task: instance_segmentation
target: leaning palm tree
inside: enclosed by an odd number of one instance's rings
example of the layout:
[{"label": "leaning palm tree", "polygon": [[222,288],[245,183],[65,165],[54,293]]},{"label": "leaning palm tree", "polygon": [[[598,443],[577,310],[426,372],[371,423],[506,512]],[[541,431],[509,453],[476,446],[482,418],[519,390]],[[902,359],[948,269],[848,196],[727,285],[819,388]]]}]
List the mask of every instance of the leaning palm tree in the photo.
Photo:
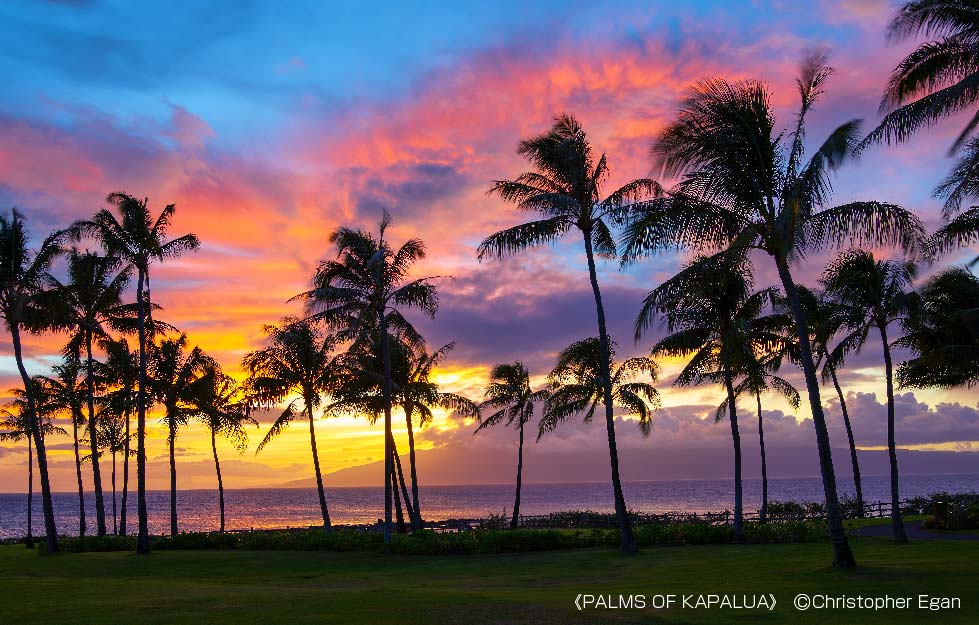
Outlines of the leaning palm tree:
[{"label": "leaning palm tree", "polygon": [[[822,365],[821,376],[823,383],[830,379],[836,392],[847,437],[854,483],[855,487],[856,511],[858,517],[864,517],[864,503],[858,454],[847,404],[837,373],[838,369],[843,367],[848,345],[843,342],[834,347],[830,345],[844,329],[845,320],[839,305],[824,293],[799,286],[800,299],[807,315],[814,358],[814,363],[817,368]],[[783,297],[779,303],[780,307],[788,312],[792,309]]]},{"label": "leaning palm tree", "polygon": [[37,250],[29,250],[28,245],[28,236],[23,219],[18,211],[13,210],[9,218],[5,215],[0,216],[0,314],[11,336],[15,361],[25,390],[26,416],[36,453],[41,485],[47,552],[52,553],[58,551],[57,532],[49,478],[47,458],[40,423],[34,418],[37,414],[31,379],[25,367],[21,335],[22,331],[35,332],[44,329],[50,322],[39,299],[48,276],[49,267],[61,251],[60,242],[66,233],[56,232],[46,237]]},{"label": "leaning palm tree", "polygon": [[762,363],[788,350],[782,331],[787,322],[784,314],[762,314],[777,296],[774,287],[752,292],[753,276],[745,255],[733,252],[694,259],[677,274],[645,296],[636,324],[635,337],[638,342],[657,317],[662,318],[670,334],[656,343],[651,350],[652,356],[685,357],[690,359],[673,383],[681,386],[721,382],[726,392],[726,404],[722,405],[728,412],[734,451],[734,539],[743,541],[743,502],[742,457],[736,399],[735,379],[740,373],[746,376],[750,390],[759,391],[764,383]]},{"label": "leaning palm tree", "polygon": [[119,535],[127,535],[129,466],[130,458],[135,456],[130,429],[132,415],[137,411],[139,368],[139,355],[130,351],[128,341],[124,338],[103,341],[100,346],[105,351],[106,357],[105,361],[99,364],[99,377],[107,388],[102,396],[103,410],[107,417],[120,420],[124,423],[123,445],[123,469],[121,503],[118,531]]},{"label": "leaning palm tree", "polygon": [[979,383],[979,278],[963,267],[951,267],[929,279],[920,290],[920,302],[903,321],[903,335],[896,343],[912,351],[912,357],[899,366],[897,376],[901,385],[920,388],[935,387],[939,388],[972,387]]},{"label": "leaning palm tree", "polygon": [[149,554],[148,512],[146,502],[146,462],[145,443],[146,413],[149,396],[147,373],[147,340],[152,302],[150,294],[150,265],[154,262],[162,262],[176,257],[187,251],[196,250],[200,244],[196,236],[190,233],[167,241],[167,235],[175,210],[175,205],[167,205],[155,219],[150,212],[147,199],[140,200],[126,193],[113,193],[108,196],[107,202],[115,207],[119,218],[107,209],[102,209],[90,220],[76,223],[74,229],[77,234],[86,233],[100,241],[108,256],[117,257],[137,270],[137,330],[139,346],[139,372],[137,398],[137,497],[138,526],[137,553]]},{"label": "leaning palm tree", "polygon": [[249,415],[246,402],[241,399],[238,386],[231,377],[223,373],[215,363],[208,363],[190,391],[189,403],[199,419],[204,423],[210,432],[212,453],[215,465],[219,493],[220,533],[225,531],[225,506],[223,482],[217,449],[216,439],[219,434],[231,441],[241,454],[248,446],[248,436],[245,426],[250,425],[258,426],[258,422]]},{"label": "leaning palm tree", "polygon": [[76,353],[69,353],[64,356],[62,363],[51,368],[54,375],[41,377],[44,393],[61,413],[69,415],[72,425],[73,450],[74,454],[79,505],[79,535],[84,536],[86,532],[85,500],[81,465],[82,459],[79,447],[79,427],[85,427],[86,421],[83,409],[85,398],[88,394],[85,383],[81,382],[80,377],[82,366]]},{"label": "leaning palm tree", "polygon": [[313,280],[313,289],[296,297],[305,302],[309,318],[323,323],[335,330],[341,339],[351,341],[355,351],[365,345],[377,355],[383,366],[383,385],[385,456],[385,501],[384,542],[390,542],[392,531],[393,488],[391,484],[394,471],[392,423],[393,390],[390,346],[392,337],[415,344],[421,343],[421,338],[410,322],[402,314],[402,309],[415,308],[433,318],[438,308],[438,293],[432,277],[410,278],[410,272],[414,264],[425,257],[425,245],[420,239],[410,239],[396,250],[385,237],[392,218],[385,211],[379,224],[378,237],[367,231],[341,227],[332,232],[329,239],[336,249],[336,258],[320,262]]},{"label": "leaning palm tree", "polygon": [[112,458],[111,473],[112,503],[113,535],[120,535],[120,527],[118,523],[117,494],[117,456],[121,453],[125,455],[131,453],[127,419],[114,414],[103,411],[99,418],[99,447],[109,452]]},{"label": "leaning palm tree", "polygon": [[[256,455],[270,442],[284,431],[294,419],[305,416],[308,421],[311,451],[324,530],[329,533],[332,529],[323,483],[315,432],[315,410],[322,404],[323,396],[336,388],[338,369],[334,351],[339,342],[335,336],[327,335],[317,326],[309,322],[286,317],[279,326],[266,326],[265,331],[269,338],[268,345],[245,356],[241,365],[249,373],[244,385],[250,406],[269,409],[296,393],[299,397],[287,404],[256,449]],[[296,407],[300,399],[304,403],[301,411]]]},{"label": "leaning palm tree", "polygon": [[896,205],[872,201],[859,201],[828,208],[831,191],[830,175],[852,154],[860,124],[854,120],[839,126],[806,161],[805,138],[807,116],[833,71],[825,63],[825,52],[807,56],[799,80],[800,107],[790,134],[776,130],[768,86],[753,79],[734,83],[716,79],[700,81],[683,104],[676,120],[667,127],[653,145],[653,155],[663,174],[680,180],[667,194],[638,211],[626,231],[625,259],[632,260],[661,250],[682,247],[698,250],[758,249],[771,258],[791,307],[799,343],[799,362],[803,370],[815,430],[835,565],[846,567],[856,565],[841,520],[829,439],[808,332],[808,323],[792,273],[792,264],[811,251],[855,245],[896,245],[908,251],[919,247],[924,231],[920,221],[910,212]]},{"label": "leaning palm tree", "polygon": [[164,410],[163,420],[168,429],[167,443],[169,452],[170,474],[170,528],[171,536],[176,536],[178,532],[177,513],[177,484],[175,450],[176,437],[180,428],[184,427],[195,414],[193,403],[194,385],[209,367],[215,366],[213,359],[206,355],[200,347],[189,348],[189,342],[186,334],[181,334],[178,338],[162,340],[159,345],[150,347],[150,387],[155,397]]},{"label": "leaning palm tree", "polygon": [[51,418],[58,410],[57,405],[46,403],[41,387],[41,381],[36,378],[31,380],[35,393],[35,405],[39,419],[30,419],[27,399],[29,394],[18,388],[7,391],[15,398],[5,407],[0,408],[0,441],[17,442],[26,438],[28,445],[28,481],[27,504],[27,527],[26,546],[30,549],[34,548],[32,528],[33,494],[33,433],[35,428],[39,429],[42,440],[52,434],[67,434],[64,429],[54,425]]},{"label": "leaning palm tree", "polygon": [[89,252],[83,253],[73,250],[67,257],[68,282],[64,284],[52,276],[49,280],[52,293],[57,299],[57,306],[65,312],[61,322],[70,331],[70,338],[64,353],[79,353],[84,350],[86,359],[87,421],[96,508],[97,534],[103,537],[106,533],[105,510],[99,456],[97,452],[98,433],[93,347],[95,343],[108,339],[108,328],[127,329],[135,312],[134,306],[122,304],[123,294],[129,283],[131,267],[123,267],[120,258],[102,256]]},{"label": "leaning palm tree", "polygon": [[895,541],[904,542],[908,540],[900,510],[899,481],[895,437],[894,373],[888,329],[891,325],[904,319],[915,304],[913,293],[907,292],[916,275],[916,267],[912,262],[876,260],[870,251],[854,249],[844,252],[827,266],[822,277],[823,286],[826,292],[840,306],[840,314],[851,333],[842,339],[840,347],[855,352],[864,345],[870,332],[876,330],[881,338],[884,359],[887,406],[887,442],[890,465],[892,534]]},{"label": "leaning palm tree", "polygon": [[[574,117],[564,114],[556,118],[550,131],[519,143],[517,151],[533,165],[534,171],[525,172],[513,180],[497,180],[489,191],[525,211],[535,214],[540,218],[491,234],[478,247],[478,258],[494,257],[502,258],[541,244],[553,243],[575,229],[582,235],[592,292],[595,298],[600,347],[605,356],[599,359],[602,379],[609,380],[607,366],[610,347],[603,302],[598,281],[595,257],[616,258],[617,250],[611,228],[630,210],[630,204],[659,193],[659,186],[649,179],[636,179],[603,197],[603,187],[609,172],[606,156],[602,155],[596,160],[586,133]],[[622,552],[633,553],[637,548],[621,486],[613,414],[613,392],[610,383],[605,383],[603,392],[616,515],[620,529]]]},{"label": "leaning palm tree", "polygon": [[529,372],[521,361],[495,365],[490,373],[490,381],[485,391],[485,399],[480,406],[480,411],[488,409],[495,411],[486,417],[480,416],[480,423],[474,434],[492,426],[502,424],[509,428],[515,424],[519,432],[519,439],[515,498],[510,529],[518,528],[522,481],[524,434],[524,427],[534,417],[535,405],[543,403],[549,396],[549,391],[545,389],[535,391],[531,388]]}]

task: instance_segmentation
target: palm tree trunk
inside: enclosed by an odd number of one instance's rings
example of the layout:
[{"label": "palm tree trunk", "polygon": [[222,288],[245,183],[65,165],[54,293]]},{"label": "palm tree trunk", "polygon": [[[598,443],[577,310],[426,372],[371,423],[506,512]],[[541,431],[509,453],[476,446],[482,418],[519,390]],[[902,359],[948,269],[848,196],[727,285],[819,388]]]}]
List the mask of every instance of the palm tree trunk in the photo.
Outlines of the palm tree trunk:
[{"label": "palm tree trunk", "polygon": [[407,533],[407,526],[405,522],[404,514],[401,497],[397,484],[397,476],[393,470],[392,473],[389,477],[389,481],[392,486],[392,491],[394,502],[396,524],[395,524],[397,533],[402,534]]},{"label": "palm tree trunk", "polygon": [[766,523],[768,510],[768,491],[767,468],[766,454],[763,425],[761,400],[760,393],[756,393],[758,416],[758,428],[760,449],[762,484],[763,488],[762,497],[762,507],[760,513],[760,523]]},{"label": "palm tree trunk", "polygon": [[415,448],[413,430],[412,409],[406,405],[405,410],[409,450],[409,457],[412,503],[414,514],[412,521],[412,529],[416,531],[422,528],[423,522],[420,510]]},{"label": "palm tree trunk", "polygon": [[126,410],[125,417],[126,420],[125,427],[124,457],[123,462],[123,479],[121,503],[120,517],[119,534],[123,535],[127,535],[127,516],[128,494],[129,461],[130,455],[130,414]]},{"label": "palm tree trunk", "polygon": [[219,530],[222,534],[225,530],[225,503],[222,477],[216,445],[216,437],[214,429],[211,427],[211,439],[213,456],[215,464],[217,479],[219,495],[220,525]]},{"label": "palm tree trunk", "polygon": [[882,323],[878,325],[883,346],[885,370],[887,401],[887,416],[888,452],[890,467],[891,513],[893,539],[897,542],[908,542],[900,507],[899,484],[899,479],[895,437],[895,410],[892,360],[886,330],[886,324]]},{"label": "palm tree trunk", "polygon": [[735,542],[743,542],[743,491],[741,446],[736,407],[736,397],[733,386],[732,374],[729,367],[725,366],[724,379],[728,397],[729,418],[734,450],[734,479],[735,483],[733,532]]},{"label": "palm tree trunk", "polygon": [[864,518],[864,503],[862,489],[862,481],[860,473],[858,456],[853,433],[843,393],[836,374],[835,368],[829,363],[827,363],[832,380],[840,402],[841,411],[848,439],[854,483],[855,485],[857,509],[857,517]]},{"label": "palm tree trunk", "polygon": [[96,414],[94,407],[94,385],[92,339],[91,331],[85,329],[87,364],[86,371],[88,411],[88,424],[91,452],[91,461],[93,472],[97,528],[97,535],[101,537],[106,535],[105,512],[98,450]]},{"label": "palm tree trunk", "polygon": [[312,405],[312,393],[309,392],[304,395],[304,400],[309,424],[311,447],[319,501],[323,521],[324,531],[329,534],[333,531],[326,500],[316,441],[313,410]]},{"label": "palm tree trunk", "polygon": [[390,477],[393,473],[391,445],[392,436],[392,401],[390,348],[387,331],[387,322],[384,309],[379,310],[380,322],[380,331],[381,353],[384,371],[384,383],[383,387],[385,444],[385,512],[383,534],[383,541],[389,544],[392,534],[392,497],[393,491]]},{"label": "palm tree trunk", "polygon": [[395,485],[395,490],[400,485],[401,496],[403,499],[403,504],[413,531],[415,528],[415,512],[411,503],[405,480],[399,453],[396,445],[396,441],[392,440],[391,445],[394,456],[394,464],[398,480],[398,484]]},{"label": "palm tree trunk", "polygon": [[511,530],[517,529],[519,525],[519,512],[521,495],[522,483],[523,447],[524,449],[524,420],[520,414],[519,431],[518,460],[517,467],[515,497],[513,512],[513,516],[510,525]]},{"label": "palm tree trunk", "polygon": [[16,364],[24,385],[28,412],[28,422],[34,442],[41,485],[42,504],[45,526],[45,545],[48,553],[53,553],[59,551],[53,504],[49,478],[46,453],[40,419],[36,411],[36,404],[32,389],[31,379],[24,366],[19,323],[8,321],[12,339]]},{"label": "palm tree trunk", "polygon": [[148,527],[148,514],[146,498],[146,461],[145,440],[146,418],[147,367],[146,348],[146,314],[143,288],[147,272],[146,268],[138,267],[137,296],[137,324],[139,347],[139,369],[137,399],[137,504],[138,525],[137,554],[149,554],[150,550]]},{"label": "palm tree trunk", "polygon": [[117,515],[116,482],[116,466],[117,451],[112,451],[112,471],[111,475],[112,489],[113,528],[113,534],[118,535]]},{"label": "palm tree trunk", "polygon": [[79,536],[84,536],[86,533],[86,519],[85,510],[84,493],[79,444],[78,431],[79,415],[73,414],[72,417],[73,422],[72,424],[73,442],[77,484],[79,500]]},{"label": "palm tree trunk", "polygon": [[620,531],[620,548],[623,553],[630,554],[638,553],[638,549],[623,494],[619,471],[619,466],[614,423],[609,351],[609,339],[606,326],[605,313],[598,281],[590,232],[583,232],[590,280],[596,305],[600,344],[600,374],[603,379],[603,402],[605,406],[605,414],[616,516]]},{"label": "palm tree trunk", "polygon": [[818,381],[809,338],[809,324],[787,262],[784,258],[774,255],[775,261],[784,290],[789,300],[796,326],[796,332],[799,339],[800,361],[804,372],[812,417],[816,433],[818,454],[826,504],[827,520],[834,551],[833,565],[846,568],[856,566],[856,562],[848,542],[843,525],[838,498],[831,449],[825,417],[822,407]]},{"label": "palm tree trunk", "polygon": [[25,544],[28,549],[35,549],[32,528],[33,477],[33,454],[32,437],[30,432],[27,437],[28,443],[28,473],[29,477],[28,482],[27,505],[27,535]]},{"label": "palm tree trunk", "polygon": [[174,421],[175,417],[169,417],[168,422],[169,429],[168,438],[170,473],[170,531],[172,538],[178,534],[177,509],[177,485],[175,455],[175,448],[176,426]]}]

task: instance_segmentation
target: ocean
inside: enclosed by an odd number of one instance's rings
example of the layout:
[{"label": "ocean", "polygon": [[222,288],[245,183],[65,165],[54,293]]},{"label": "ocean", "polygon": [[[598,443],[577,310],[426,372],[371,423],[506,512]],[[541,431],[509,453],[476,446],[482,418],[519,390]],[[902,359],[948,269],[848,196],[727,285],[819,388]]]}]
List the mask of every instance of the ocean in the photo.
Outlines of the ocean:
[{"label": "ocean", "polygon": [[[316,489],[263,488],[225,490],[227,529],[296,527],[320,524],[321,520]],[[732,508],[733,481],[713,480],[637,481],[623,484],[628,508],[647,513],[723,511]],[[512,510],[514,486],[502,485],[439,486],[420,487],[421,511],[426,519],[479,518]],[[521,513],[530,515],[569,510],[613,511],[611,487],[609,483],[582,483],[578,484],[526,484],[521,495]],[[342,524],[372,523],[383,515],[383,489],[379,487],[327,488],[327,497],[333,523]],[[184,490],[178,492],[178,515],[180,531],[216,530],[219,525],[217,490]],[[902,475],[902,499],[939,492],[979,492],[979,474],[953,475]],[[813,502],[824,500],[820,478],[777,478],[769,480],[770,500]],[[0,538],[20,537],[26,534],[26,494],[0,494]],[[78,534],[78,493],[57,493],[53,495],[59,534]],[[163,534],[169,531],[169,491],[148,491],[150,533]],[[864,477],[864,497],[867,502],[889,500],[889,480],[887,476]],[[761,504],[761,480],[751,479],[744,482],[745,510],[756,510]],[[35,491],[33,521],[35,534],[44,531],[40,493]],[[89,533],[94,533],[94,497],[89,491],[86,498]],[[135,491],[130,493],[128,529],[132,534],[136,526]],[[852,481],[839,479],[840,495],[854,493]],[[112,528],[111,490],[106,493],[107,525]]]}]

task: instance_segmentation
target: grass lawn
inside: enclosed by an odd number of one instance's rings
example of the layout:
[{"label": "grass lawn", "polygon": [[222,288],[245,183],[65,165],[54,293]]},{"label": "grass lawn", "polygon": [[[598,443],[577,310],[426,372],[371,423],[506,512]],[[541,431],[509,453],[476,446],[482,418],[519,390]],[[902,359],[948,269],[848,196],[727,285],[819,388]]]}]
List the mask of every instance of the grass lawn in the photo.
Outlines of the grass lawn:
[{"label": "grass lawn", "polygon": [[[0,546],[0,598],[3,623],[20,624],[246,624],[337,623],[379,625],[447,624],[702,623],[915,623],[940,618],[943,624],[979,622],[979,542],[938,541],[896,545],[885,539],[861,538],[851,541],[862,567],[844,571],[831,568],[829,543],[782,545],[649,547],[637,557],[622,557],[612,550],[598,549],[481,556],[388,556],[371,553],[240,551],[170,551],[140,557],[127,553],[93,553],[38,556],[19,546]],[[916,597],[921,594],[961,597],[962,608],[933,613],[916,609],[796,611],[791,605],[794,595],[805,593]],[[773,612],[714,608],[655,610],[648,606],[653,594],[774,593],[778,603]],[[646,595],[647,609],[576,611],[573,605],[577,593]]]}]

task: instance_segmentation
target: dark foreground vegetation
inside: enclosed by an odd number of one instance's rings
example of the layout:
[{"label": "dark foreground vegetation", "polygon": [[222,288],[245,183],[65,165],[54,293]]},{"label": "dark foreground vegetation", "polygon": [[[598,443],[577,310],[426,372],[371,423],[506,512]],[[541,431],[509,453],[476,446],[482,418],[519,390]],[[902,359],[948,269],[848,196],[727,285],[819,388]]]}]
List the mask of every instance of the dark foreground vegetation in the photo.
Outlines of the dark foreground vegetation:
[{"label": "dark foreground vegetation", "polygon": [[[142,559],[125,552],[70,554],[42,558],[20,546],[0,546],[0,592],[5,622],[60,625],[132,623],[136,614],[140,623],[175,625],[182,623],[235,624],[301,623],[388,624],[524,623],[573,625],[577,623],[889,623],[916,623],[939,617],[945,625],[978,622],[975,581],[979,573],[979,541],[917,541],[901,546],[886,539],[851,538],[861,566],[851,569],[835,569],[827,564],[825,543],[646,547],[635,557],[623,558],[611,549],[585,549],[512,554],[480,554],[461,557],[385,555],[377,552],[269,551],[157,551]],[[707,593],[773,593],[778,601],[775,610],[605,610],[578,612],[572,604],[578,593],[610,594]],[[851,610],[797,612],[790,603],[799,592],[875,596],[924,594],[962,597],[962,608],[940,612]]]}]

